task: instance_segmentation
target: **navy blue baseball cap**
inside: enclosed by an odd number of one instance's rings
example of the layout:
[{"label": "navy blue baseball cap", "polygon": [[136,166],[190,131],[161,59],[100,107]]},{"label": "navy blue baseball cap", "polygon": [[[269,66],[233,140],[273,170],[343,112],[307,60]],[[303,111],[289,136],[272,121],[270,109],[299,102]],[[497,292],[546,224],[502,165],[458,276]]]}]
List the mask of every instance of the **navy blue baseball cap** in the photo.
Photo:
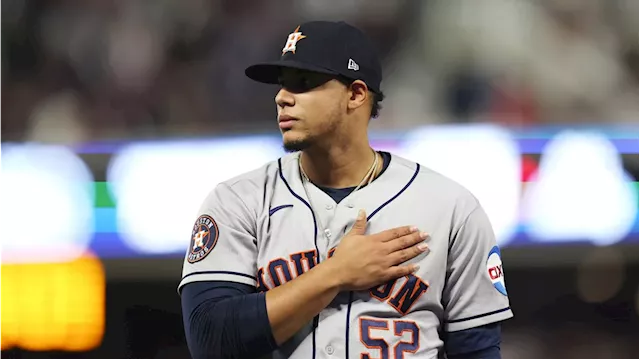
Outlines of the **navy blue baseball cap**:
[{"label": "navy blue baseball cap", "polygon": [[382,79],[382,72],[380,60],[377,52],[371,41],[362,31],[351,25],[344,22],[315,21],[300,24],[288,37],[279,60],[271,62],[257,64],[247,67],[244,73],[250,78],[261,83],[278,84],[281,70],[287,68],[303,70],[343,77],[350,80],[362,80],[370,90],[376,93],[381,93],[380,86]]}]

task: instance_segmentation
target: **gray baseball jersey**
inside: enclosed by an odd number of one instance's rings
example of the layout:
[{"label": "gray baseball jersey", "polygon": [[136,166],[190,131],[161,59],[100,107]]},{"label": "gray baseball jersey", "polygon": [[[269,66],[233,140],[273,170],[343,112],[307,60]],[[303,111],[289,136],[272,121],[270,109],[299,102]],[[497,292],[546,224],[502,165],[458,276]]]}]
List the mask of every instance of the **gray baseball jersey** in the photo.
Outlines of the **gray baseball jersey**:
[{"label": "gray baseball jersey", "polygon": [[413,225],[429,233],[429,252],[411,260],[421,266],[416,273],[365,291],[342,293],[307,326],[272,354],[274,358],[350,358],[354,359],[389,358],[435,358],[443,356],[443,342],[439,334],[442,330],[452,332],[480,326],[512,317],[506,290],[500,255],[489,220],[473,195],[457,183],[416,163],[394,155],[386,171],[369,185],[351,194],[338,204],[319,188],[302,182],[298,163],[299,153],[293,153],[255,170],[219,184],[204,201],[192,232],[192,240],[185,259],[181,286],[194,281],[222,280],[254,285],[263,292],[296,278],[331,256],[343,235],[351,228],[360,208],[366,209],[368,217],[367,233],[371,234],[398,226]]}]

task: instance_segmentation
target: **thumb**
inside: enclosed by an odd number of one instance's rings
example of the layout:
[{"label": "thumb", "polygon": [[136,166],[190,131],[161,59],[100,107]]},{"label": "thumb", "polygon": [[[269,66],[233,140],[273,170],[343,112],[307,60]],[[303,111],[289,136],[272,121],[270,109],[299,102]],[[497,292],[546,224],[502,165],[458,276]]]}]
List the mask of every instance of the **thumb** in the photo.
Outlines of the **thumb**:
[{"label": "thumb", "polygon": [[352,234],[363,235],[365,232],[367,223],[367,219],[365,210],[361,209],[360,211],[359,209],[358,215],[352,228],[350,232]]}]

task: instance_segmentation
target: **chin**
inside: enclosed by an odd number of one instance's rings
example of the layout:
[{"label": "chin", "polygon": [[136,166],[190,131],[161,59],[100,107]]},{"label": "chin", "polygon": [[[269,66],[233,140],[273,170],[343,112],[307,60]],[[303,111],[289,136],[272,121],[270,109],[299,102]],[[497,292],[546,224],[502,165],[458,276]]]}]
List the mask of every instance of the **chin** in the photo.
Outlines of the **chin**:
[{"label": "chin", "polygon": [[286,152],[296,152],[304,150],[311,146],[311,142],[306,138],[290,132],[294,132],[290,130],[283,133],[283,147]]}]

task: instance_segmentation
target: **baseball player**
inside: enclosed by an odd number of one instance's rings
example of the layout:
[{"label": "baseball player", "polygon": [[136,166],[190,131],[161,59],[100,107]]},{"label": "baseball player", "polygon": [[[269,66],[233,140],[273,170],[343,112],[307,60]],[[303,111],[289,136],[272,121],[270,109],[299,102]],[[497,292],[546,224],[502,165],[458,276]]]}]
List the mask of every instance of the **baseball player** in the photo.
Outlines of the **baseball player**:
[{"label": "baseball player", "polygon": [[343,22],[316,21],[299,25],[287,38],[279,61],[251,66],[244,71],[248,77],[259,82],[281,86],[275,98],[283,144],[288,154],[255,170],[218,184],[204,201],[193,227],[179,287],[188,346],[193,358],[274,358],[319,359],[500,358],[500,322],[511,317],[500,255],[489,220],[473,194],[455,182],[416,163],[387,152],[373,151],[368,140],[367,129],[370,119],[376,117],[383,97],[380,87],[382,75],[380,62],[370,41],[361,31]]}]

